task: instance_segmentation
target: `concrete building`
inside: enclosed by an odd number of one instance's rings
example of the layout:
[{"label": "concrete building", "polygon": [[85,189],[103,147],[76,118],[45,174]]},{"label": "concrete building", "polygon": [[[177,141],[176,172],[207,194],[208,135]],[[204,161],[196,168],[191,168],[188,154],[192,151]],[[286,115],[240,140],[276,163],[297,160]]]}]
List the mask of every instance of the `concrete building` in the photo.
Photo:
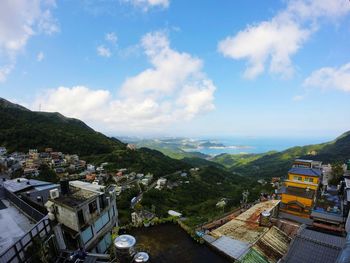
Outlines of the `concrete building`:
[{"label": "concrete building", "polygon": [[165,178],[160,178],[157,180],[157,184],[155,188],[159,190],[163,189],[166,185],[167,181],[167,179]]},{"label": "concrete building", "polygon": [[118,216],[116,204],[116,199],[115,186],[111,186],[107,187],[80,181],[65,181],[61,183],[61,194],[56,190],[51,190],[49,201],[45,204],[49,212],[49,218],[58,224],[53,228],[57,238],[60,249],[75,249],[79,247],[83,247],[88,251],[95,253],[104,253],[111,243],[111,229],[118,224],[117,220]]},{"label": "concrete building", "polygon": [[292,168],[289,170],[287,179],[284,181],[284,185],[280,191],[281,197],[281,205],[280,210],[283,212],[301,217],[308,218],[310,217],[311,211],[314,204],[322,175],[321,163],[310,160],[305,160],[297,159],[294,163]]}]

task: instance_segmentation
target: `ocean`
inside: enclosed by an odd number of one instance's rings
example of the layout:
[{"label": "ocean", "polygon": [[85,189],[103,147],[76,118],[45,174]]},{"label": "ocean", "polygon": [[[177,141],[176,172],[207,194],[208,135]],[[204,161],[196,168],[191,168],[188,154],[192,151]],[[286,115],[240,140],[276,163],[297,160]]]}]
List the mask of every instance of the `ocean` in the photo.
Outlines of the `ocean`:
[{"label": "ocean", "polygon": [[205,141],[209,141],[215,143],[220,143],[224,145],[224,147],[202,147],[197,150],[200,152],[210,155],[216,155],[224,153],[236,154],[249,153],[264,153],[270,151],[282,151],[295,146],[303,146],[313,144],[317,144],[326,142],[330,141],[335,138],[287,138],[249,137],[222,137],[220,138],[201,138],[198,140]]}]

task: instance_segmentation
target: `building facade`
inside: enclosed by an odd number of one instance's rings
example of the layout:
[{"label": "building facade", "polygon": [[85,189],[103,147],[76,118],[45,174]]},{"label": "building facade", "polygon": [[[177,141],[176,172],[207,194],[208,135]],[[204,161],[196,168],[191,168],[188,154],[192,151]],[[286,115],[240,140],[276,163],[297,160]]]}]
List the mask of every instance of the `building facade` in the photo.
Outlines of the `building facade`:
[{"label": "building facade", "polygon": [[86,251],[90,251],[94,253],[105,253],[111,242],[111,232],[113,227],[117,226],[118,222],[117,220],[118,216],[116,204],[116,199],[115,186],[111,186],[107,187],[80,181],[73,181],[61,183],[61,193],[52,193],[51,197],[46,205],[49,211],[49,216],[53,221],[57,223],[54,229],[60,249],[74,250],[82,246]]},{"label": "building facade", "polygon": [[322,174],[321,166],[321,162],[316,162],[309,160],[303,160],[297,159],[294,163],[292,168],[288,171],[288,176],[285,181],[280,193],[281,195],[281,211],[284,212],[302,217],[309,218],[313,207],[320,182]]}]

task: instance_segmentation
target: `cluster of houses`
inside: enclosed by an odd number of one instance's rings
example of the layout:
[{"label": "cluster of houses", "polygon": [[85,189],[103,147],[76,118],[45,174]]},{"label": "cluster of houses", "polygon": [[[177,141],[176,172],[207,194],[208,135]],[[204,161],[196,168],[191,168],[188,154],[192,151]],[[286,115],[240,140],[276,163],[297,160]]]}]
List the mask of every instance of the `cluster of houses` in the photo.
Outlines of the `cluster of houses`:
[{"label": "cluster of houses", "polygon": [[[277,188],[275,194],[267,195],[263,194],[258,202],[233,215],[229,220],[221,220],[222,224],[208,224],[198,229],[197,234],[201,236],[207,244],[236,261],[249,263],[254,262],[264,263],[273,262],[303,263],[314,262],[323,263],[334,262],[341,263],[350,262],[350,161],[339,169],[329,164],[323,165],[320,161],[296,159],[284,180],[279,177],[274,177],[271,182],[272,186]],[[335,169],[340,175],[339,177],[334,173]],[[332,180],[335,175],[338,180]],[[266,184],[262,180],[260,184]]]},{"label": "cluster of houses", "polygon": [[99,184],[108,179],[108,175],[105,171],[105,167],[109,163],[103,163],[97,167],[92,164],[87,164],[86,161],[80,159],[77,154],[65,154],[59,151],[55,151],[51,148],[46,148],[42,153],[36,149],[29,149],[28,153],[18,152],[8,153],[5,147],[0,147],[0,173],[8,174],[8,178],[21,176],[28,178],[36,178],[40,173],[40,168],[44,165],[51,169],[61,178],[67,178],[72,180],[77,179],[82,179],[88,182],[93,182]]},{"label": "cluster of houses", "polygon": [[64,174],[70,172],[74,172],[83,170],[86,166],[86,162],[84,160],[80,160],[78,155],[74,154],[64,154],[61,152],[53,151],[53,148],[47,148],[42,152],[40,152],[36,149],[31,149],[26,153],[19,152],[15,152],[8,154],[5,147],[0,147],[0,164],[10,175],[16,171],[23,170],[23,176],[31,176],[36,177],[39,173],[39,169],[41,165],[46,165],[52,169],[58,174]]}]

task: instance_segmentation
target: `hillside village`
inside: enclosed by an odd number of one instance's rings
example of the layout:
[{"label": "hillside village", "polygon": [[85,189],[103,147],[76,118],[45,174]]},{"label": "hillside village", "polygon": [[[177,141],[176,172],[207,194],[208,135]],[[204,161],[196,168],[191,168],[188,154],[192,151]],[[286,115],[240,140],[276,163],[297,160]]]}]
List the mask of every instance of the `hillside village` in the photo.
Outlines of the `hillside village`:
[{"label": "hillside village", "polygon": [[[144,174],[131,171],[126,168],[121,168],[114,171],[107,170],[108,163],[102,163],[97,166],[80,159],[77,154],[64,154],[47,147],[43,152],[31,148],[27,153],[16,152],[8,153],[5,147],[0,147],[1,197],[2,212],[7,214],[1,223],[11,224],[16,230],[21,245],[20,252],[29,248],[20,237],[29,231],[35,240],[32,227],[42,226],[36,234],[45,233],[44,240],[49,233],[55,233],[55,240],[48,242],[48,248],[53,249],[49,254],[55,259],[64,258],[81,247],[101,260],[108,260],[116,225],[120,226],[120,213],[128,212],[129,226],[146,227],[162,222],[153,208],[146,208],[141,205],[144,194],[153,189],[160,193],[165,189],[171,190],[182,184],[187,184],[200,172],[200,168],[193,168],[156,178],[150,173]],[[204,243],[229,259],[241,262],[309,262],[314,258],[318,262],[348,262],[350,249],[346,244],[347,234],[350,230],[350,161],[345,164],[323,164],[319,161],[296,159],[286,176],[272,178],[270,183],[262,178],[257,180],[260,185],[271,185],[272,192],[262,192],[259,198],[253,202],[248,199],[249,190],[242,192],[242,198],[239,206],[232,210],[224,212],[228,199],[217,200],[216,209],[223,209],[223,213],[212,221],[204,222],[193,228],[183,224],[185,218],[181,211],[168,210],[168,220],[177,222],[196,239]],[[22,256],[13,252],[9,234],[4,234],[1,244],[0,259],[5,262],[5,258],[14,260]],[[125,212],[118,204],[121,196],[132,189],[137,194],[129,200],[129,207]]]}]

